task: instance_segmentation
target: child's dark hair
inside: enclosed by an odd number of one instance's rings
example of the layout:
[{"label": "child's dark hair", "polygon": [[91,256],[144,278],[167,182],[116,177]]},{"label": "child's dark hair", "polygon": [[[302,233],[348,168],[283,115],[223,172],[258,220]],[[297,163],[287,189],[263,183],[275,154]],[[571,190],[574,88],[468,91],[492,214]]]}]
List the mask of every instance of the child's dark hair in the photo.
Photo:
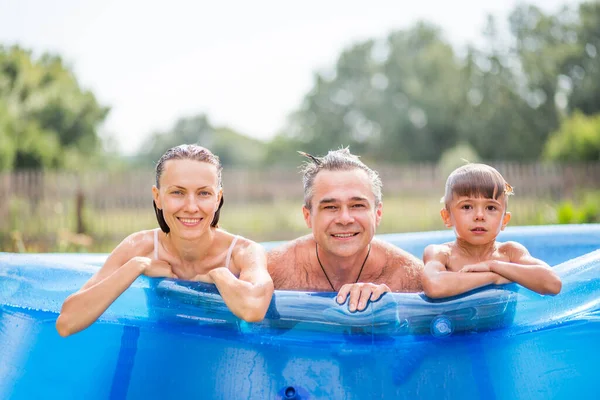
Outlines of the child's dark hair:
[{"label": "child's dark hair", "polygon": [[507,183],[503,177],[497,170],[487,164],[469,163],[454,170],[449,176],[446,182],[445,189],[445,194],[443,200],[447,209],[454,196],[475,196],[498,200],[503,195],[506,203],[507,197],[513,194],[512,186]]},{"label": "child's dark hair", "polygon": [[[218,183],[219,190],[222,186],[222,166],[219,157],[214,154],[209,150],[201,146],[193,144],[184,144],[168,149],[161,157],[156,165],[156,187],[160,189],[160,178],[164,170],[166,162],[170,160],[191,160],[208,163],[217,167]],[[163,232],[169,233],[170,229],[164,218],[162,210],[157,208],[156,204],[153,200],[153,205],[158,223]],[[220,203],[211,223],[211,227],[218,227],[220,212],[224,202],[223,196],[221,196]]]}]

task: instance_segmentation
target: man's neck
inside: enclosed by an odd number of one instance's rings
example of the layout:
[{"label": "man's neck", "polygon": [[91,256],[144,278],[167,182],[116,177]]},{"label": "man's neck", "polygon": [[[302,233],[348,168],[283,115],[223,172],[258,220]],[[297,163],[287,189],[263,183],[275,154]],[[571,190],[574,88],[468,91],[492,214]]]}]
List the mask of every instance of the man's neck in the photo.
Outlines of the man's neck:
[{"label": "man's neck", "polygon": [[334,290],[339,290],[340,287],[345,284],[358,282],[363,271],[364,267],[368,260],[368,256],[370,251],[370,245],[366,247],[356,254],[346,257],[342,257],[329,253],[315,243],[316,249],[318,268],[325,270],[325,277],[329,279],[332,285]]}]

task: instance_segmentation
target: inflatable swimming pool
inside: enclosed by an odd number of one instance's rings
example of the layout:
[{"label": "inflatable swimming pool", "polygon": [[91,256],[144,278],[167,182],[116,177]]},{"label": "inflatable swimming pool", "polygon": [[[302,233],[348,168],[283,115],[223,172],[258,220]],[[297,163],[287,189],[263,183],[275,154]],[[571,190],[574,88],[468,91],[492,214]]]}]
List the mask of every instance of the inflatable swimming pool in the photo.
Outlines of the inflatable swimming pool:
[{"label": "inflatable swimming pool", "polygon": [[[107,255],[0,253],[0,399],[395,399],[434,398],[439,399],[600,398],[597,367],[600,349],[600,225],[515,227],[502,232],[501,240],[516,240],[527,246],[533,255],[549,262],[563,279],[562,293],[554,297],[541,296],[516,285],[494,286],[445,300],[429,300],[421,294],[386,294],[363,312],[349,313],[346,305],[337,306],[331,293],[276,291],[264,322],[247,324],[231,315],[212,285],[165,279],[139,278],[91,328],[64,339],[57,334],[54,325],[63,300],[82,285],[101,264]],[[426,245],[451,240],[452,231],[380,236],[419,256]]]}]

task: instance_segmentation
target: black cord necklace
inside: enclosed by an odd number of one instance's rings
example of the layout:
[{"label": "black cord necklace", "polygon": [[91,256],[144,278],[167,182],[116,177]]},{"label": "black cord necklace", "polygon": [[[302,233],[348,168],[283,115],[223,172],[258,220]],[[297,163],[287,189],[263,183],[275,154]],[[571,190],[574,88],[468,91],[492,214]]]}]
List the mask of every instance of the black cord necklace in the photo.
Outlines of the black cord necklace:
[{"label": "black cord necklace", "polygon": [[[320,266],[327,280],[331,287],[334,292],[336,291],[323,266],[319,257],[318,252],[318,246],[319,245],[315,244],[315,250],[317,259]],[[355,282],[353,283],[358,283],[364,267],[369,256],[371,248],[371,244],[369,242],[368,250],[367,254],[362,264],[358,275]]]}]

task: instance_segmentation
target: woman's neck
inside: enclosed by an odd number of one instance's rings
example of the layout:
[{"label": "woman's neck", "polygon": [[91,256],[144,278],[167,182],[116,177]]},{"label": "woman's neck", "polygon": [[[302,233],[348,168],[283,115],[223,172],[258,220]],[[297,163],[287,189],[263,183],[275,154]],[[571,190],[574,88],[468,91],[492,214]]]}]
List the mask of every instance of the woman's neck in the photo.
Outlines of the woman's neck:
[{"label": "woman's neck", "polygon": [[165,235],[165,246],[168,252],[174,257],[180,259],[182,264],[193,263],[200,261],[208,257],[210,251],[213,246],[213,242],[215,237],[215,229],[211,228],[204,234],[200,237],[193,239],[185,239],[169,234]]}]

